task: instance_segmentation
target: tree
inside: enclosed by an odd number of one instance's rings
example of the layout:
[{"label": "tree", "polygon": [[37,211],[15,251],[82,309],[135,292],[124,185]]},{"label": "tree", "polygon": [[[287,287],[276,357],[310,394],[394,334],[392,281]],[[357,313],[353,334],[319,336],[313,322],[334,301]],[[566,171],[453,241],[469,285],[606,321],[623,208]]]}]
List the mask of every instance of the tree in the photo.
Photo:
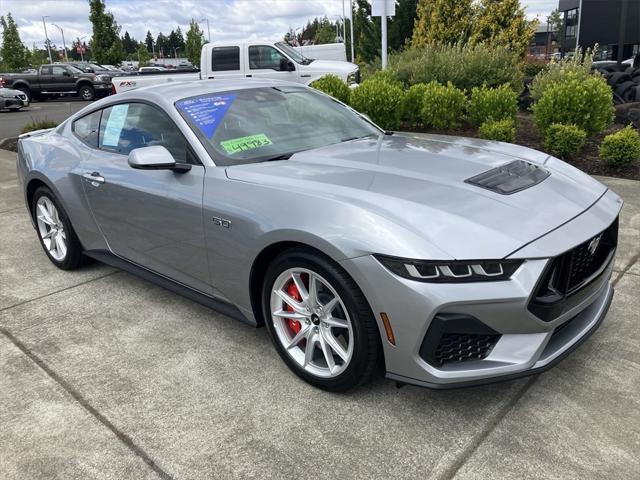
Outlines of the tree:
[{"label": "tree", "polygon": [[138,42],[134,38],[129,35],[128,31],[124,31],[126,32],[122,38],[122,43],[125,54],[132,54],[137,52]]},{"label": "tree", "polygon": [[138,67],[146,66],[149,62],[150,58],[150,55],[145,44],[146,43],[140,42],[137,49],[137,57],[138,63],[139,61]]},{"label": "tree", "polygon": [[7,13],[6,18],[0,15],[0,25],[2,28],[2,44],[0,48],[0,52],[1,62],[4,68],[12,70],[16,70],[24,68],[28,66],[28,59],[29,53],[20,38],[17,25],[12,17],[11,13]]},{"label": "tree", "polygon": [[336,40],[336,25],[330,21],[327,17],[324,17],[319,23],[315,33],[314,40],[315,44],[321,44],[334,43]]},{"label": "tree", "polygon": [[417,14],[412,39],[412,46],[419,47],[429,43],[450,43],[463,42],[468,39],[473,20],[473,11],[472,0],[419,0],[417,7]]},{"label": "tree", "polygon": [[124,59],[124,52],[121,40],[119,36],[120,29],[111,12],[106,12],[104,0],[89,0],[90,10],[89,18],[92,24],[93,30],[93,35],[90,43],[94,60],[99,63],[112,64],[118,64]]},{"label": "tree", "polygon": [[388,19],[388,44],[389,48],[396,51],[401,49],[407,43],[411,40],[413,32],[416,16],[416,0],[397,0],[396,5],[395,16]]},{"label": "tree", "polygon": [[148,30],[146,34],[145,40],[145,44],[148,52],[154,52],[154,42],[153,37],[150,31]]},{"label": "tree", "polygon": [[190,63],[196,66],[200,66],[200,55],[202,47],[204,44],[204,35],[197,22],[193,18],[190,23],[189,29],[186,34],[185,49],[185,54]]},{"label": "tree", "polygon": [[524,56],[538,24],[537,20],[527,21],[524,9],[520,4],[520,0],[481,0],[473,23],[470,39],[471,44],[485,42],[506,47],[522,56]]}]

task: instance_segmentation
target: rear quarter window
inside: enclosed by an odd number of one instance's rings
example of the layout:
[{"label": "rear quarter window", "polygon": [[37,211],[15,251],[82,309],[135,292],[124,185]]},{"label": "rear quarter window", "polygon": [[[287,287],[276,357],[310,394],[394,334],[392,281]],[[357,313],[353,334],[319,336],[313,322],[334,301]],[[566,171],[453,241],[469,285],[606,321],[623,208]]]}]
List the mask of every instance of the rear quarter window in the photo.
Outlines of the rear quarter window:
[{"label": "rear quarter window", "polygon": [[212,50],[212,64],[211,71],[235,71],[240,70],[240,48],[237,46],[231,46],[227,47],[214,47]]},{"label": "rear quarter window", "polygon": [[100,121],[102,111],[100,110],[80,118],[73,122],[72,127],[74,135],[90,147],[97,148],[98,144]]}]

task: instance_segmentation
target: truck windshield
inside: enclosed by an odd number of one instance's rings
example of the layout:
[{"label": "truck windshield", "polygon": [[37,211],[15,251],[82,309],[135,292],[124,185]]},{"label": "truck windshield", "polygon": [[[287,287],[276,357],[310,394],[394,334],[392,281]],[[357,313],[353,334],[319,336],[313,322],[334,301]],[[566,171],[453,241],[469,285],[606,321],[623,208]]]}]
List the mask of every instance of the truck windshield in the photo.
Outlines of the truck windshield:
[{"label": "truck windshield", "polygon": [[371,136],[382,135],[382,131],[350,108],[325,95],[304,87],[278,86],[212,93],[183,99],[175,103],[176,108],[198,137],[217,165],[231,165],[285,159],[298,152]]},{"label": "truck windshield", "polygon": [[314,61],[313,59],[309,59],[293,48],[284,42],[277,42],[275,45],[284,52],[297,63],[304,65],[308,65]]}]

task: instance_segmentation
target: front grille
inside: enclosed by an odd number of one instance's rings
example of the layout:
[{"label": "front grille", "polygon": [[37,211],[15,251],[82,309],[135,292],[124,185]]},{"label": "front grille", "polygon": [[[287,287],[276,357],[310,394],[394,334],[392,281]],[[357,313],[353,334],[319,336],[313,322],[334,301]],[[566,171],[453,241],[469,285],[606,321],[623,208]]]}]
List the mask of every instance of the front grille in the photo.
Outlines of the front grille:
[{"label": "front grille", "polygon": [[[618,231],[618,218],[604,231],[552,260],[541,278],[535,291],[534,297],[529,306],[529,310],[543,320],[550,321],[556,318],[565,311],[583,295],[579,295],[588,284],[592,283],[612,258],[617,245]],[[573,303],[567,301],[575,296]]]},{"label": "front grille", "polygon": [[440,366],[447,363],[460,362],[471,360],[480,360],[487,357],[499,339],[500,335],[455,334],[444,334],[435,350],[434,357],[435,363]]}]

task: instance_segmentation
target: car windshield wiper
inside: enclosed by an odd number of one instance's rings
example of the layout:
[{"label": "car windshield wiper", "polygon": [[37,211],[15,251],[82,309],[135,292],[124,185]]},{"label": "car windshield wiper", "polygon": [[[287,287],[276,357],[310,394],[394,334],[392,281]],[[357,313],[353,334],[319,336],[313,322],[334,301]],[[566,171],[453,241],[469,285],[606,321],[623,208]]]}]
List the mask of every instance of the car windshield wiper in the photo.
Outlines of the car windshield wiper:
[{"label": "car windshield wiper", "polygon": [[269,161],[288,160],[295,152],[290,152],[292,153],[287,153],[272,157],[267,158],[261,161]]},{"label": "car windshield wiper", "polygon": [[377,134],[372,133],[366,135],[350,137],[342,139],[341,138],[341,142],[346,142],[359,139],[370,137]]}]

